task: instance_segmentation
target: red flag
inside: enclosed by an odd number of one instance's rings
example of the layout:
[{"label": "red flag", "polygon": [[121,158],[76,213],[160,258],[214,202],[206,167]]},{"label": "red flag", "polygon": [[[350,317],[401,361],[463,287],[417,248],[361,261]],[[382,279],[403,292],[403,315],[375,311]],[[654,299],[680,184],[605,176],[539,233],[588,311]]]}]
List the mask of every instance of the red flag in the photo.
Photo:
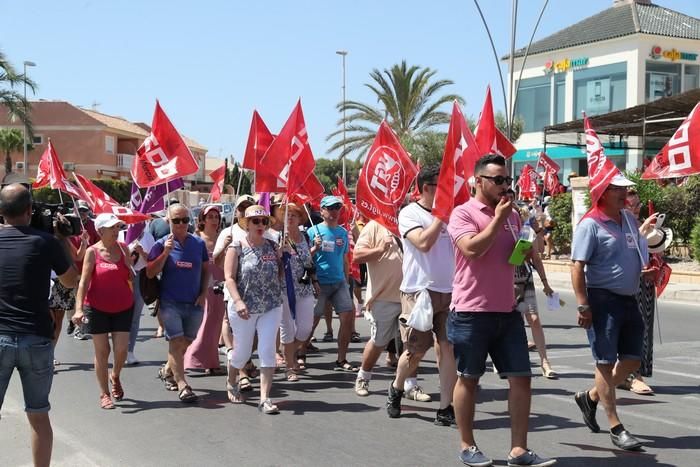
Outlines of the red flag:
[{"label": "red flag", "polygon": [[120,205],[106,193],[89,180],[81,175],[74,172],[73,174],[79,187],[85,194],[85,200],[90,208],[95,214],[108,213],[115,215],[127,224],[130,224],[149,220],[150,216]]},{"label": "red flag", "polygon": [[356,212],[353,204],[349,196],[347,188],[341,178],[337,176],[337,188],[333,190],[333,195],[340,197],[343,201],[343,208],[339,214],[338,223],[344,226],[349,232],[351,229],[350,222],[354,221]]},{"label": "red flag", "polygon": [[315,200],[322,198],[325,193],[324,187],[315,175],[312,172],[304,183],[300,190],[289,197],[290,201],[294,202],[298,202],[302,204],[311,203]]},{"label": "red flag", "polygon": [[539,169],[541,167],[546,171],[555,172],[553,173],[558,173],[560,169],[560,166],[548,156],[545,152],[541,152],[539,156],[537,165],[536,169]]},{"label": "red flag", "polygon": [[[276,188],[268,191],[278,192],[286,191],[289,196],[300,190],[309,175],[313,172],[315,161],[310,147],[300,100],[299,100],[279,134],[270,145],[260,160],[267,170],[275,176],[277,180]],[[259,188],[256,181],[256,190]]]},{"label": "red flag", "polygon": [[518,181],[518,185],[520,188],[520,198],[527,200],[537,197],[538,188],[537,183],[538,176],[535,170],[529,164],[525,164],[522,168]]},{"label": "red flag", "polygon": [[368,152],[357,184],[356,193],[357,207],[367,218],[376,220],[394,234],[399,236],[398,225],[398,210],[405,198],[411,185],[417,174],[417,170],[406,151],[401,145],[397,137],[386,121],[382,121],[372,146]]},{"label": "red flag", "polygon": [[[469,177],[473,175],[474,165],[479,156],[479,152],[474,138],[458,105],[455,100],[449,126],[438,181],[437,189],[433,206],[432,214],[448,224],[450,215],[455,206],[461,205],[469,199]],[[468,167],[471,167],[471,173],[469,173]]]},{"label": "red flag", "polygon": [[226,165],[225,163],[213,171],[209,174],[210,178],[214,181],[211,191],[211,201],[214,202],[218,201],[221,197],[223,190],[223,186],[226,173]]},{"label": "red flag", "polygon": [[502,134],[495,124],[490,87],[488,86],[485,100],[475,132],[475,139],[480,151],[480,156],[491,153],[501,155],[509,159],[516,151],[516,149],[504,134]]},{"label": "red flag", "polygon": [[699,101],[671,138],[656,156],[643,173],[642,179],[651,179],[683,177],[700,173],[700,120]]},{"label": "red flag", "polygon": [[195,173],[200,169],[196,160],[180,135],[170,121],[157,100],[153,117],[151,133],[138,149],[132,165],[131,174],[136,184],[141,188],[153,186]]},{"label": "red flag", "polygon": [[651,255],[649,267],[657,269],[656,275],[654,279],[657,297],[660,297],[668,284],[672,273],[672,268],[666,263],[661,254],[655,253]]},{"label": "red flag", "polygon": [[[418,186],[417,177],[414,183],[413,182],[413,187],[412,191],[410,195],[410,200],[413,201],[417,201],[420,199],[421,195],[420,190]],[[421,166],[419,162],[416,165],[417,173],[419,173],[421,169]]]},{"label": "red flag", "polygon": [[62,164],[53,146],[51,141],[49,141],[47,147],[40,160],[38,169],[36,181],[32,184],[32,188],[39,188],[48,185],[52,188],[65,192],[72,196],[80,199],[84,199],[84,193],[80,190],[68,180],[63,168]]},{"label": "red flag", "polygon": [[588,118],[584,112],[584,126],[586,137],[586,148],[588,167],[589,187],[591,202],[591,206],[595,207],[603,193],[611,183],[613,178],[618,175],[622,175],[618,168],[605,156],[603,147],[598,136],[592,128]]},{"label": "red flag", "polygon": [[277,192],[277,177],[269,171],[266,166],[260,163],[263,156],[276,137],[270,131],[257,111],[254,111],[243,161],[242,167],[248,169],[255,171],[255,186],[254,188],[256,192]]},{"label": "red flag", "polygon": [[544,189],[553,195],[558,194],[560,183],[558,176],[558,172],[561,167],[557,164],[543,152],[541,152],[538,161],[536,169],[541,167],[545,170],[542,174]]}]

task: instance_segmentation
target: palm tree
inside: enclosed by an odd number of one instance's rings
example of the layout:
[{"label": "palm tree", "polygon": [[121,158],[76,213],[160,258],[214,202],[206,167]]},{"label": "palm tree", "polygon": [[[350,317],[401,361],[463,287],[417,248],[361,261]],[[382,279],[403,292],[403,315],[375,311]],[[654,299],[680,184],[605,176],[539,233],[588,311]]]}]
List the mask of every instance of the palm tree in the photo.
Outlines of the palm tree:
[{"label": "palm tree", "polygon": [[33,130],[29,115],[30,105],[19,90],[25,85],[33,92],[36,90],[36,83],[23,74],[17,72],[0,50],[0,106],[4,106],[8,111],[11,119],[18,119],[22,124],[27,126],[28,134],[32,136]]},{"label": "palm tree", "polygon": [[[437,126],[449,123],[450,114],[439,110],[440,107],[455,100],[463,104],[464,100],[456,94],[448,94],[440,96],[437,93],[447,86],[454,84],[452,80],[433,80],[437,71],[427,67],[409,66],[404,61],[382,71],[375,69],[369,74],[373,81],[365,84],[376,96],[379,107],[356,101],[342,101],[337,106],[338,111],[345,116],[338,121],[339,129],[328,135],[327,141],[340,136],[340,140],[331,145],[330,151],[341,150],[340,158],[354,152],[359,152],[358,161],[363,156],[372,144],[378,126],[384,118],[402,140],[411,139],[422,133],[430,131]],[[343,140],[343,127],[346,123],[346,136]]]},{"label": "palm tree", "polygon": [[2,128],[0,131],[0,150],[5,151],[5,170],[6,174],[11,173],[13,165],[10,154],[15,151],[22,151],[24,139],[23,133],[19,130],[15,129]]}]

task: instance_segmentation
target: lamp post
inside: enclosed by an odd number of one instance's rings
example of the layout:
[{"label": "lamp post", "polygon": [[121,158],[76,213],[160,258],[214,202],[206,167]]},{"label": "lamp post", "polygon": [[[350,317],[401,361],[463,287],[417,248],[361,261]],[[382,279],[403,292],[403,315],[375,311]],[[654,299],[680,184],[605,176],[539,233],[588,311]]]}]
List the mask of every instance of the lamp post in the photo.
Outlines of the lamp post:
[{"label": "lamp post", "polygon": [[[343,107],[343,144],[342,167],[342,176],[343,182],[347,187],[346,172],[346,127],[346,115],[345,104]],[[346,101],[346,57],[348,53],[346,50],[339,50],[335,52],[342,57],[342,93],[343,105]]]},{"label": "lamp post", "polygon": [[28,158],[27,155],[27,127],[26,123],[27,113],[27,88],[26,84],[27,72],[27,67],[35,67],[36,63],[24,60],[23,65],[24,91],[25,122],[23,128],[23,173],[26,177],[27,171]]}]

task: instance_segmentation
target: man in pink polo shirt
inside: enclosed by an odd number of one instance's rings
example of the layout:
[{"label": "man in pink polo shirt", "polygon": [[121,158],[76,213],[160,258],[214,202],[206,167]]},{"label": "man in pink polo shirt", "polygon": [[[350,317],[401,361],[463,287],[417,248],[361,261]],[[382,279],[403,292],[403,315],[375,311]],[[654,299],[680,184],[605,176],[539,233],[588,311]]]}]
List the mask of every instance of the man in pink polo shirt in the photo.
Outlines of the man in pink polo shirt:
[{"label": "man in pink polo shirt", "polygon": [[457,366],[458,379],[453,395],[455,414],[461,438],[460,460],[466,465],[474,467],[492,466],[492,461],[481,452],[476,445],[473,434],[476,391],[479,379],[485,372],[486,356],[490,356],[501,378],[507,378],[510,386],[508,406],[511,418],[511,447],[508,457],[508,466],[550,466],[557,460],[542,458],[527,448],[527,436],[531,394],[530,385],[531,372],[525,331],[522,316],[516,309],[514,293],[514,266],[508,262],[517,240],[521,226],[520,218],[506,194],[512,181],[503,156],[487,155],[478,160],[475,167],[476,195],[466,203],[456,208],[449,219],[448,231],[456,247],[456,264],[451,307],[447,325],[448,339],[452,343]]}]

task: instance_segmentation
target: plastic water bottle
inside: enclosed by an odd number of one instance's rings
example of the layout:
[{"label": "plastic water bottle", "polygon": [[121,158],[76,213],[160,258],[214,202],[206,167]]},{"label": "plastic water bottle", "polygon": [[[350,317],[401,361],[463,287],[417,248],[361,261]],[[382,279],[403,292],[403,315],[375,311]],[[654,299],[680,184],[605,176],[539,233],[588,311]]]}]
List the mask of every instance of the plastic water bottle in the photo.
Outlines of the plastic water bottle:
[{"label": "plastic water bottle", "polygon": [[527,224],[523,224],[521,228],[519,235],[519,239],[526,241],[532,242],[534,239],[534,232],[532,228]]}]

